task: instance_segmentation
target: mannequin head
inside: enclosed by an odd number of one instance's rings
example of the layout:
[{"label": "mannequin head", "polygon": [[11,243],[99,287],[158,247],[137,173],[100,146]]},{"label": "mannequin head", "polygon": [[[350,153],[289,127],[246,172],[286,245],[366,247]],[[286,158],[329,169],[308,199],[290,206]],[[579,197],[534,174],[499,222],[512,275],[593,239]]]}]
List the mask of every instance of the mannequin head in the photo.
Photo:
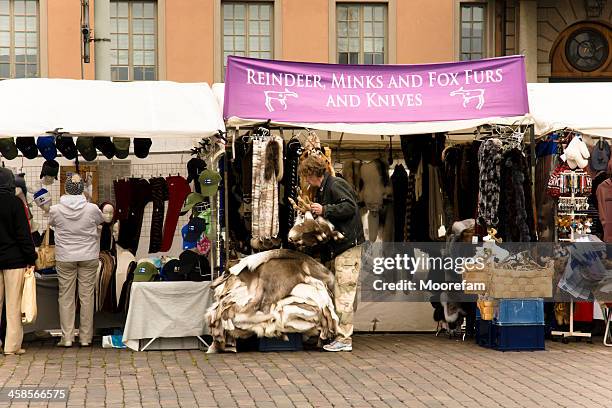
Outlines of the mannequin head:
[{"label": "mannequin head", "polygon": [[115,219],[115,209],[113,205],[111,203],[105,202],[100,205],[100,207],[104,221],[104,222],[109,224],[116,220]]},{"label": "mannequin head", "polygon": [[113,221],[114,215],[114,208],[109,204],[108,204],[104,206],[102,210],[103,218],[106,223],[110,223]]}]

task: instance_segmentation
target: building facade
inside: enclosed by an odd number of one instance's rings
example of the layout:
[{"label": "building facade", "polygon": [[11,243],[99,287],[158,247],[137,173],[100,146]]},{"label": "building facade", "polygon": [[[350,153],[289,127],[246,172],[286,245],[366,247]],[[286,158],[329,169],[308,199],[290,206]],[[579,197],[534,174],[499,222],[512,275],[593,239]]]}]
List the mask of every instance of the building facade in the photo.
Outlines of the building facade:
[{"label": "building facade", "polygon": [[[519,54],[526,55],[528,81],[533,82],[590,80],[612,80],[612,55],[609,50],[612,39],[612,1],[598,0],[246,0],[110,0],[110,16],[112,59],[111,78],[120,81],[143,80],[168,80],[188,82],[223,82],[227,55],[236,55],[301,61],[364,64],[405,64],[453,61]],[[82,8],[78,0],[0,0],[0,78],[42,77],[94,79],[95,56],[93,52],[89,63],[83,63]],[[89,0],[90,19],[95,37],[94,0]]]}]

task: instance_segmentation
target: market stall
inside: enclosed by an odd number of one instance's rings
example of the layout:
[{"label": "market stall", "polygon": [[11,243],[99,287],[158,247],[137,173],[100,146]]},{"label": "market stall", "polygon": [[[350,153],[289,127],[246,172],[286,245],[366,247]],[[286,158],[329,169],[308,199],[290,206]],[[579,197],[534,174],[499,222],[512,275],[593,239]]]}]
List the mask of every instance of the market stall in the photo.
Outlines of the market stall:
[{"label": "market stall", "polygon": [[[519,58],[483,60],[478,66],[458,64],[437,64],[416,66],[364,67],[293,63],[231,58],[225,85],[213,84],[213,91],[223,107],[232,149],[228,157],[243,161],[240,151],[261,126],[284,138],[288,150],[293,139],[316,134],[321,145],[330,147],[334,168],[345,177],[350,156],[364,163],[379,159],[392,166],[407,158],[403,150],[432,149],[436,133],[467,130],[466,135],[455,135],[456,139],[479,139],[481,135],[473,130],[484,125],[509,125],[526,124],[527,101],[522,62]],[[384,303],[369,302],[360,304],[355,320],[357,330],[370,331],[382,330],[409,331],[431,330],[431,305],[423,303]],[[477,88],[469,78],[469,73],[479,71],[483,77]],[[504,77],[498,82],[494,76],[502,72]],[[369,149],[368,156],[359,157],[360,153]],[[374,232],[371,239],[383,238]],[[286,160],[284,168],[293,168]],[[412,138],[398,135],[419,135]],[[423,145],[408,147],[415,142]],[[480,106],[480,96],[485,99]],[[421,159],[416,159],[417,168]]]},{"label": "market stall", "polygon": [[[101,237],[100,263],[95,280],[95,308],[98,324],[100,315],[110,316],[115,323],[98,327],[117,327],[117,316],[122,325],[127,308],[143,310],[144,296],[129,297],[131,280],[144,282],[156,280],[210,281],[220,263],[218,244],[223,228],[219,228],[217,190],[218,160],[223,151],[225,129],[220,110],[210,87],[206,83],[142,82],[125,83],[53,79],[2,80],[0,91],[5,116],[0,125],[0,150],[3,165],[13,169],[18,179],[21,196],[27,206],[33,233],[44,247],[40,234],[49,236],[52,245],[54,233],[47,228],[49,206],[58,202],[69,174],[80,174],[85,182],[85,195],[100,208],[105,219],[99,230]],[[52,265],[40,265],[39,309],[42,317],[28,331],[58,329],[58,316],[50,316],[48,305],[57,303],[57,278]],[[146,330],[151,319],[141,313],[131,314],[130,324],[139,329],[138,334],[152,332]],[[150,282],[147,295],[166,299],[164,282]],[[184,334],[180,328],[155,334],[178,337],[194,335],[193,330]],[[196,294],[204,308],[210,303],[204,290]],[[192,190],[199,192],[186,201]],[[199,178],[206,171],[206,181]],[[200,335],[207,331],[203,325]]]},{"label": "market stall", "polygon": [[[566,253],[556,265],[558,286],[567,296],[551,307],[553,334],[560,336],[566,341],[571,338],[590,338],[593,330],[597,328],[596,321],[605,317],[601,311],[600,304],[607,307],[611,299],[609,286],[610,274],[606,271],[607,263],[600,263],[601,253],[596,249],[599,242],[608,243],[611,238],[606,236],[605,229],[607,211],[605,198],[610,175],[609,158],[609,139],[612,135],[612,126],[607,109],[607,100],[612,84],[603,82],[593,83],[569,83],[529,84],[530,106],[538,137],[536,179],[536,199],[539,216],[538,227],[540,240],[566,243],[573,252]],[[590,266],[577,261],[576,250],[591,254],[594,260],[593,264],[603,268],[597,272]],[[605,343],[609,343],[609,313],[607,313]],[[588,278],[588,282],[577,278],[579,274]]]}]

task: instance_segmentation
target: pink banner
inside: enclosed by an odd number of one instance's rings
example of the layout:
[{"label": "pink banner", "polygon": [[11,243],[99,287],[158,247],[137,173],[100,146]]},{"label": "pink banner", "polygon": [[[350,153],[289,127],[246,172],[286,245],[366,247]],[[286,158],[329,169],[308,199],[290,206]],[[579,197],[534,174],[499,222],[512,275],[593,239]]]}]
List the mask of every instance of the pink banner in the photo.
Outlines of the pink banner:
[{"label": "pink banner", "polygon": [[491,117],[519,116],[528,112],[528,102],[523,55],[464,62],[415,65],[345,65],[264,60],[229,56],[226,74],[224,105],[224,117],[291,122],[330,123],[362,123],[415,122],[457,120]]}]

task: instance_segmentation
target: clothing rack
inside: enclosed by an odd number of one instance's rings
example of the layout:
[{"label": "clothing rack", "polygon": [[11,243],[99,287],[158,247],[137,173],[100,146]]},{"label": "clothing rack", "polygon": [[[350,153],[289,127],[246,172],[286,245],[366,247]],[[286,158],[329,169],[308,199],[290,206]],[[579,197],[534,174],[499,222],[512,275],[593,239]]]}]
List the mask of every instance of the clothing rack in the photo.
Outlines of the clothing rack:
[{"label": "clothing rack", "polygon": [[[563,343],[568,343],[570,337],[583,338],[591,339],[592,334],[574,330],[574,301],[572,297],[570,301],[569,331],[551,331],[551,336],[561,336]],[[569,239],[557,239],[560,241],[564,241],[575,242],[576,238],[574,228],[571,224],[570,226],[571,231]],[[579,176],[575,170],[561,172],[561,174],[570,174],[572,178],[572,182]],[[577,215],[575,207],[572,207],[570,212],[565,215],[570,215],[572,223]],[[570,200],[572,201],[576,201],[575,188],[570,188],[571,193]]]}]

